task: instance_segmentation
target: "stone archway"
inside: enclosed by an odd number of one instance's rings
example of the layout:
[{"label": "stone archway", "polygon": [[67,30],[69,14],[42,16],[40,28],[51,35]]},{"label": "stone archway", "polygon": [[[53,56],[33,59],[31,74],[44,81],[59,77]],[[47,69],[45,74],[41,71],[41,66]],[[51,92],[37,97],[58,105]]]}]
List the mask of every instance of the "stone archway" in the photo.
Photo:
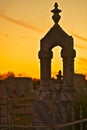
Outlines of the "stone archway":
[{"label": "stone archway", "polygon": [[[57,124],[58,123],[63,123],[67,122],[68,119],[72,120],[73,118],[72,113],[69,111],[74,109],[74,104],[73,106],[74,100],[73,96],[74,88],[74,80],[73,82],[74,74],[74,59],[76,55],[76,53],[73,46],[73,40],[72,36],[70,36],[60,27],[58,23],[60,19],[60,15],[58,14],[62,11],[58,9],[58,5],[56,2],[54,6],[56,8],[51,11],[52,12],[54,13],[52,17],[54,21],[55,24],[54,25],[45,36],[41,39],[40,44],[40,50],[38,54],[38,56],[40,60],[40,88],[38,92],[37,90],[35,102],[34,104],[35,120],[36,125],[51,124],[56,123],[56,120],[58,120]],[[63,88],[64,88],[59,94],[58,99],[55,98],[53,90],[51,88],[51,60],[53,57],[53,55],[52,48],[59,46],[62,48],[61,51],[61,57],[63,60]],[[52,108],[53,104],[55,105],[56,111],[56,115]],[[54,117],[55,114],[55,118]],[[53,120],[55,119],[55,121]],[[61,111],[58,111],[59,110]]]},{"label": "stone archway", "polygon": [[54,25],[44,37],[44,38],[41,39],[40,44],[39,59],[40,57],[40,75],[41,83],[40,85],[45,87],[49,87],[50,86],[51,74],[51,59],[53,58],[53,54],[52,49],[57,46],[60,46],[62,48],[61,52],[61,56],[63,59],[63,72],[64,86],[68,87],[73,86],[73,82],[74,68],[74,59],[76,55],[76,53],[74,49],[73,48],[73,40],[72,36],[70,36],[64,31],[62,29],[59,25],[58,23],[60,19],[60,15],[59,14],[61,11],[62,10],[58,9],[58,6],[56,2],[54,6],[56,8],[51,11],[52,13],[53,11],[54,15],[52,17],[55,23]]}]

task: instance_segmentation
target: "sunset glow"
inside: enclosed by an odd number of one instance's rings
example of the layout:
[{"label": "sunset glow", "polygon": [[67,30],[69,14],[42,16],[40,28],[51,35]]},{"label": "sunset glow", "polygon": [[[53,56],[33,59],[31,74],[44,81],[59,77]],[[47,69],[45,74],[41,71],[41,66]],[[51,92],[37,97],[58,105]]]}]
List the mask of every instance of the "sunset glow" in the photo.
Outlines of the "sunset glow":
[{"label": "sunset glow", "polygon": [[[21,74],[31,77],[35,78],[39,78],[40,76],[40,66],[38,56],[38,52],[40,48],[40,39],[44,37],[44,36],[54,24],[52,20],[52,15],[50,11],[53,7],[55,2],[55,0],[50,0],[52,1],[46,0],[31,0],[33,1],[27,0],[0,0],[0,74],[6,73],[10,71],[15,73],[16,75]],[[76,52],[77,52],[75,60],[75,72],[78,73],[87,74],[87,66],[86,68],[87,60],[87,0],[72,0],[74,1],[66,0],[57,0],[59,7],[62,11],[60,14],[61,16],[60,23],[59,23],[62,28],[70,35],[73,36],[74,40],[74,44]],[[52,60],[52,76],[55,76],[60,68],[62,71],[62,59],[60,56],[61,47],[57,47],[52,50],[54,54],[54,58]]]}]

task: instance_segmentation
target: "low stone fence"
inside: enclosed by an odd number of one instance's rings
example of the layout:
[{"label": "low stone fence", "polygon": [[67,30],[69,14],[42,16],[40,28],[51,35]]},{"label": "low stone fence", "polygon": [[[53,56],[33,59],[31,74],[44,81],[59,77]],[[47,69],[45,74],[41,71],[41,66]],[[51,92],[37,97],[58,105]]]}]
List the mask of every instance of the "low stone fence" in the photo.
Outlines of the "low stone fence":
[{"label": "low stone fence", "polygon": [[[79,105],[76,109],[76,111],[72,111],[72,121],[68,121],[68,123],[66,123],[60,124],[62,123],[57,124],[55,121],[55,115],[52,113],[54,116],[54,123],[52,124],[44,124],[40,126],[37,126],[33,124],[34,119],[33,112],[33,102],[32,100],[26,101],[26,100],[22,98],[18,99],[14,98],[4,98],[0,100],[0,130],[43,130],[41,129],[46,130],[87,130],[87,117],[85,114],[84,116],[84,111],[82,107],[80,106]],[[55,111],[55,103],[51,102],[50,102],[52,106],[53,111]]]}]

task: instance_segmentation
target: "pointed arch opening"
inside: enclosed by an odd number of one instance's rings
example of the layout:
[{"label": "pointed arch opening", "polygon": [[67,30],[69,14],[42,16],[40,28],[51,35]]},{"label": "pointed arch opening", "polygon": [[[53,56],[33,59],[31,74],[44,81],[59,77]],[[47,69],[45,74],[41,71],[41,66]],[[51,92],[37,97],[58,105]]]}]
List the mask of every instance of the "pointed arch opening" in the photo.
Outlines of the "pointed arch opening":
[{"label": "pointed arch opening", "polygon": [[61,55],[61,47],[59,46],[57,46],[52,49],[53,54],[53,58],[51,62],[51,78],[56,78],[56,74],[57,75],[60,69],[63,73],[63,67]]}]

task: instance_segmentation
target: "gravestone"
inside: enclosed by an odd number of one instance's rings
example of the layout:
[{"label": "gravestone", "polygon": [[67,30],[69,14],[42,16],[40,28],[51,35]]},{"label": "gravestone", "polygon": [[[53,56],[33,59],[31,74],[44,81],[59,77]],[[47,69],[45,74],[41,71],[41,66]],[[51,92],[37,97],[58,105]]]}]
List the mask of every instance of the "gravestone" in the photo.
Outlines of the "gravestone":
[{"label": "gravestone", "polygon": [[[40,88],[36,93],[36,97],[34,105],[34,117],[35,115],[34,121],[35,125],[40,126],[44,126],[48,124],[49,126],[53,124],[60,124],[65,123],[69,121],[74,120],[74,118],[71,114],[71,111],[73,111],[74,93],[74,59],[76,55],[76,53],[74,49],[73,40],[72,36],[70,36],[62,29],[58,23],[60,19],[61,18],[59,14],[61,11],[62,10],[58,9],[58,5],[56,2],[54,5],[54,9],[50,11],[54,14],[53,15],[52,18],[54,22],[54,25],[40,41],[40,50],[38,54],[38,56],[40,60]],[[61,48],[61,56],[63,60],[63,80],[61,92],[60,90],[59,93],[56,93],[57,98],[54,97],[55,93],[53,90],[51,86],[51,59],[53,58],[53,54],[52,49],[57,46],[60,46]],[[38,128],[40,129],[42,130],[42,128]],[[43,128],[44,130],[47,128]]]}]

